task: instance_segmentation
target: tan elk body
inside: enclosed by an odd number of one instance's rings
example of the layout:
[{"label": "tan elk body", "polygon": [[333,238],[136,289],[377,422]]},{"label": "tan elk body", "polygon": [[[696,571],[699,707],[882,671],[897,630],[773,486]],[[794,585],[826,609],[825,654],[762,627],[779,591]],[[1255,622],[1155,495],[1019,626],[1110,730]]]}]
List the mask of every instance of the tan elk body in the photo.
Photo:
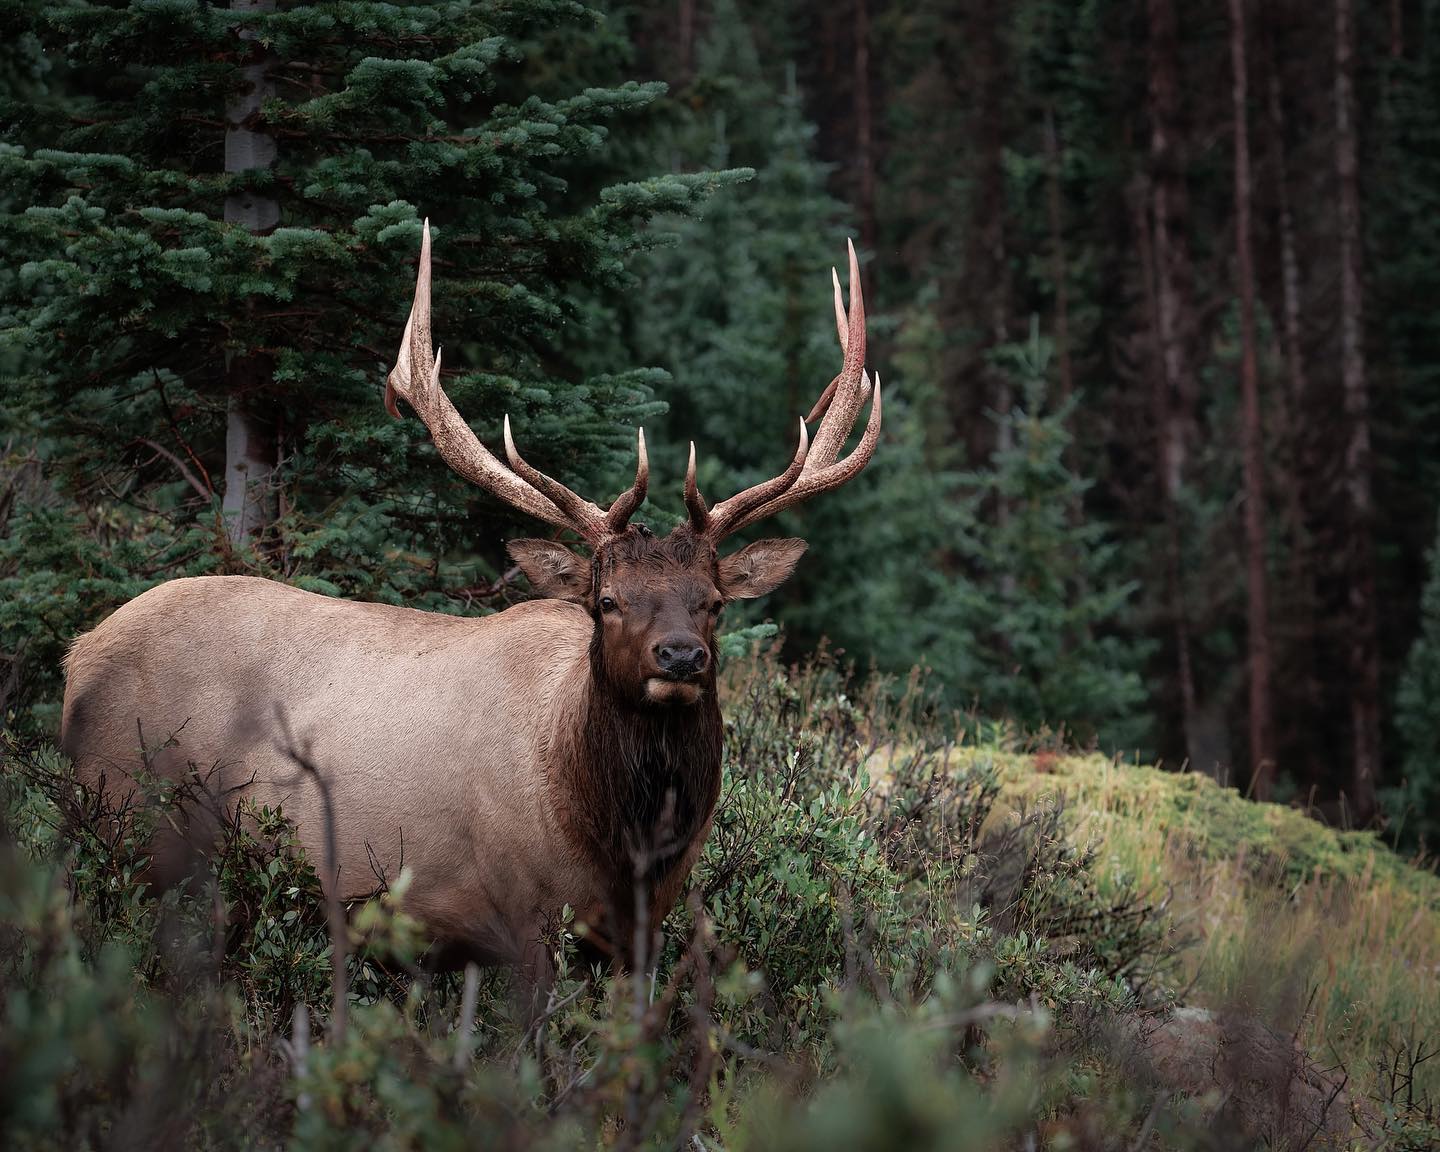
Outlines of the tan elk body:
[{"label": "tan elk body", "polygon": [[[252,577],[205,577],[170,581],[131,601],[74,644],[68,659],[61,742],[83,779],[116,794],[131,791],[137,765],[171,780],[193,771],[230,812],[242,797],[285,810],[328,889],[347,899],[365,896],[409,869],[407,905],[442,942],[466,956],[542,968],[541,934],[565,904],[617,945],[642,914],[654,925],[671,906],[702,848],[719,793],[723,728],[715,691],[714,630],[724,602],[766,594],[788,576],[804,549],[802,540],[763,540],[722,559],[715,548],[726,535],[851,478],[870,460],[880,431],[880,396],[864,372],[864,315],[853,248],[848,317],[835,282],[837,323],[846,363],[807,419],[822,420],[812,446],[801,422],[799,449],[786,472],[709,509],[696,487],[693,444],[685,491],[689,520],[662,539],[628,520],[645,497],[649,470],[642,433],[635,484],[605,512],[525,463],[505,428],[509,469],[486,450],[444,395],[430,337],[430,235],[426,224],[413,309],[385,400],[394,414],[396,394],[420,414],[444,460],[456,471],[539,520],[579,534],[590,556],[542,539],[511,542],[511,554],[544,598],[478,620],[329,598]],[[155,876],[162,885],[182,877],[215,828],[198,809],[189,823],[155,844]],[[870,419],[857,449],[840,458],[855,419],[873,393]],[[334,831],[335,859],[327,860],[327,830]]]}]

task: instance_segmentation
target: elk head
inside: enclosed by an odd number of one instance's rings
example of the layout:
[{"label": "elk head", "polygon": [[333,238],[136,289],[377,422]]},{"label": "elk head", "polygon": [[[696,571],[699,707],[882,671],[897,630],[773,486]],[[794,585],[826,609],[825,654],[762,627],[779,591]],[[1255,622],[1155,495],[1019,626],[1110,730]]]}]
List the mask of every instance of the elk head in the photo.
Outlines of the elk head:
[{"label": "elk head", "polygon": [[[535,539],[511,541],[508,551],[540,594],[581,604],[593,617],[592,666],[597,677],[622,698],[639,705],[669,706],[695,704],[714,683],[714,633],[721,610],[729,601],[763,596],[788,578],[806,547],[802,539],[764,539],[722,558],[717,547],[728,536],[783,509],[844,484],[863,469],[875,451],[881,427],[881,388],[865,374],[865,320],[856,253],[849,247],[850,309],[844,307],[838,275],[832,273],[835,315],[844,364],[799,427],[799,444],[789,466],[781,473],[710,508],[696,486],[695,447],[691,442],[684,496],[689,519],[663,538],[628,520],[646,497],[649,469],[643,429],[637,435],[637,469],[633,485],[604,510],[528,464],[516,448],[507,415],[503,432],[509,469],[486,449],[440,388],[440,356],[431,343],[431,246],[427,219],[424,228],[415,295],[396,366],[387,378],[386,407],[397,418],[396,396],[405,399],[425,423],[442,458],[453,470],[530,516],[578,535],[590,554],[583,555],[556,541]],[[873,396],[871,412],[860,442],[847,457],[840,455],[863,406]],[[821,421],[812,443],[805,425]]]}]

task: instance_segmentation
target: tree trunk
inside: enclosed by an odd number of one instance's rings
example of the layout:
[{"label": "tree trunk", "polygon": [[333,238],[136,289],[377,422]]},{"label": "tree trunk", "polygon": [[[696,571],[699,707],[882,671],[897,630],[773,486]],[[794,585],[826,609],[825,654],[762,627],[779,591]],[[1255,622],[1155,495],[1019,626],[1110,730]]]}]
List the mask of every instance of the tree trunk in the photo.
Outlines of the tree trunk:
[{"label": "tree trunk", "polygon": [[1234,185],[1236,221],[1236,279],[1240,307],[1243,470],[1245,494],[1245,523],[1249,697],[1249,729],[1252,793],[1258,800],[1268,800],[1273,792],[1275,765],[1272,742],[1271,669],[1267,591],[1263,461],[1263,428],[1259,391],[1251,217],[1252,191],[1248,129],[1248,83],[1246,49],[1245,0],[1230,0],[1234,125]]},{"label": "tree trunk", "polygon": [[1196,323],[1193,301],[1193,274],[1187,237],[1188,205],[1184,168],[1177,141],[1179,76],[1178,27],[1172,0],[1147,0],[1149,26],[1148,89],[1150,106],[1151,200],[1155,310],[1162,379],[1156,383],[1163,393],[1156,404],[1160,439],[1159,462],[1168,545],[1170,609],[1175,636],[1185,743],[1191,764],[1209,772],[1216,766],[1200,763],[1197,695],[1190,652],[1190,626],[1183,588],[1179,519],[1193,425],[1195,388],[1192,352]]},{"label": "tree trunk", "polygon": [[[273,476],[277,462],[273,416],[267,412],[265,395],[273,381],[273,367],[268,358],[257,354],[228,354],[226,368],[227,412],[226,461],[222,507],[231,541],[236,544],[261,533],[276,517]],[[274,95],[275,86],[271,71],[273,57],[261,46],[252,30],[241,30],[239,37],[248,44],[249,58],[241,72],[248,86],[230,98],[226,107],[225,172],[229,174],[273,167],[276,155],[275,138],[254,128],[263,100]],[[226,197],[225,221],[241,225],[254,234],[268,234],[279,221],[279,205],[275,199],[245,191]],[[274,10],[274,0],[231,0],[233,12],[262,12]]]},{"label": "tree trunk", "polygon": [[1064,240],[1061,177],[1061,155],[1053,108],[1047,106],[1045,113],[1045,135],[1048,221],[1051,238],[1052,277],[1055,291],[1055,342],[1062,401],[1068,401],[1073,393],[1073,371],[1070,349],[1068,295],[1068,263]]},{"label": "tree trunk", "polygon": [[[1001,32],[1007,13],[1004,5],[992,2],[981,7],[977,49],[979,72],[975,80],[980,92],[978,109],[979,199],[977,206],[979,252],[976,266],[983,269],[979,282],[984,286],[977,300],[989,327],[988,348],[993,349],[1009,343],[1010,285],[1006,238],[1007,222],[1004,113],[1010,94],[1007,88],[1008,63],[1007,43]],[[1013,450],[1015,433],[1010,418],[1016,403],[1011,372],[992,366],[985,370],[991,381],[993,409],[1002,417],[996,429],[995,451],[1003,454]],[[1007,494],[996,494],[996,523],[1003,527],[1009,522],[1011,510]],[[1014,595],[1015,574],[1003,571],[1000,576],[1002,592],[1008,597]]]},{"label": "tree trunk", "polygon": [[1160,332],[1156,266],[1150,210],[1153,197],[1147,185],[1137,190],[1133,198],[1134,229],[1140,265],[1146,321],[1146,346],[1151,392],[1152,423],[1155,433],[1156,471],[1159,481],[1162,520],[1165,592],[1174,636],[1177,682],[1181,699],[1183,734],[1190,764],[1199,767],[1191,735],[1198,730],[1195,723],[1196,705],[1188,619],[1184,603],[1178,511],[1167,480],[1170,475],[1169,394],[1164,367],[1163,341]]},{"label": "tree trunk", "polygon": [[1280,64],[1272,44],[1267,63],[1269,72],[1267,98],[1272,164],[1276,187],[1281,274],[1283,336],[1288,387],[1287,406],[1297,426],[1293,429],[1298,440],[1290,449],[1296,465],[1304,463],[1308,439],[1300,434],[1299,425],[1303,423],[1309,388],[1303,353],[1303,335],[1299,264],[1294,215],[1291,202],[1285,150],[1286,120],[1284,110],[1285,102]]},{"label": "tree trunk", "polygon": [[1346,553],[1349,590],[1349,664],[1353,749],[1350,800],[1357,824],[1368,824],[1375,815],[1377,782],[1381,762],[1380,685],[1371,483],[1371,453],[1366,360],[1363,342],[1363,305],[1361,211],[1355,119],[1352,0],[1335,0],[1335,157],[1339,197],[1340,310],[1341,363],[1347,436],[1343,476],[1349,517]]},{"label": "tree trunk", "polygon": [[855,142],[858,185],[858,207],[862,246],[873,251],[876,245],[875,166],[873,130],[874,124],[870,58],[870,32],[868,0],[855,0],[854,17],[854,101],[856,138]]},{"label": "tree trunk", "polygon": [[1284,159],[1284,124],[1284,79],[1280,72],[1280,58],[1274,50],[1273,33],[1265,63],[1270,74],[1266,87],[1266,109],[1270,122],[1270,167],[1274,168],[1274,190],[1279,217],[1280,261],[1280,289],[1284,335],[1284,367],[1289,385],[1288,407],[1297,413],[1302,413],[1309,398],[1309,381],[1305,371],[1305,353],[1302,342],[1304,326],[1300,322],[1300,259],[1295,240],[1295,211],[1290,204],[1290,186],[1289,167]]},{"label": "tree trunk", "polygon": [[[1275,187],[1280,266],[1282,340],[1286,377],[1280,421],[1284,479],[1283,484],[1285,526],[1288,539],[1286,614],[1290,622],[1292,662],[1301,680],[1295,695],[1303,704],[1303,715],[1319,716],[1324,706],[1324,690],[1319,678],[1316,645],[1318,619],[1312,535],[1312,515],[1315,467],[1310,407],[1310,388],[1304,352],[1300,265],[1286,154],[1287,125],[1284,79],[1275,41],[1281,22],[1272,2],[1269,19],[1263,22],[1267,75],[1267,109],[1270,161]],[[1311,781],[1322,778],[1326,771],[1321,745],[1312,739],[1306,740],[1304,776]],[[1306,732],[1312,727],[1301,718]]]},{"label": "tree trunk", "polygon": [[[1051,244],[1051,260],[1055,297],[1054,339],[1062,405],[1068,403],[1074,393],[1074,378],[1070,347],[1068,275],[1068,257],[1065,243],[1062,189],[1061,184],[1062,163],[1060,143],[1053,106],[1046,104],[1044,125],[1047,179],[1047,213]],[[1070,498],[1068,512],[1070,524],[1079,532],[1085,523],[1083,494],[1077,490]],[[1084,601],[1089,591],[1084,565],[1077,554],[1072,576],[1077,601]],[[1077,469],[1078,439],[1072,414],[1070,431],[1071,437],[1064,462],[1073,469]],[[1082,628],[1082,634],[1088,640],[1092,633],[1087,621]]]}]

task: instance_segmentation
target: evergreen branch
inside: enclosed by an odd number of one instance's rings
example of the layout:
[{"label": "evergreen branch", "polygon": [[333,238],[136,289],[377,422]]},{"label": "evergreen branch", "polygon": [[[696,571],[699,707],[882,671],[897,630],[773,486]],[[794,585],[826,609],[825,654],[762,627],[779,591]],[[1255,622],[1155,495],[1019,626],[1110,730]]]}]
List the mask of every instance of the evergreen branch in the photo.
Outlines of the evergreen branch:
[{"label": "evergreen branch", "polygon": [[438,135],[426,134],[313,132],[281,127],[257,117],[254,124],[256,128],[263,127],[267,133],[281,139],[336,142],[369,146],[378,143],[412,144],[417,143],[441,143],[469,146],[478,145],[497,146],[502,138],[497,134],[489,137],[463,134]]}]

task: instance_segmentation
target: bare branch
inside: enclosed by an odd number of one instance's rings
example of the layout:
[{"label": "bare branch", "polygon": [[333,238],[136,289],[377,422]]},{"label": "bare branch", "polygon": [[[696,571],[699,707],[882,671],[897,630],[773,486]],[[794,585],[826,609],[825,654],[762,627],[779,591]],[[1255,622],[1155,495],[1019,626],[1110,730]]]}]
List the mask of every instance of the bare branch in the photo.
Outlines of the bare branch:
[{"label": "bare branch", "polygon": [[185,481],[199,496],[208,501],[213,498],[214,492],[199,480],[183,460],[159,443],[148,438],[140,437],[134,442],[144,445],[168,461],[178,470]]}]

